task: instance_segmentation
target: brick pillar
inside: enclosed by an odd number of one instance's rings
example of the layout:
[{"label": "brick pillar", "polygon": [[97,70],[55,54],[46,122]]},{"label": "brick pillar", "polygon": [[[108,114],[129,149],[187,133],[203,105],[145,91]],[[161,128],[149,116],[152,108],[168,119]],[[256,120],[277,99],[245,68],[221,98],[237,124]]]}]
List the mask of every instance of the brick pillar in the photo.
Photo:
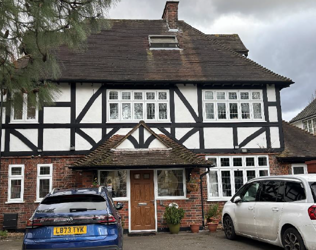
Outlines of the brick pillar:
[{"label": "brick pillar", "polygon": [[307,169],[309,174],[314,173],[316,173],[316,160],[312,160],[314,161],[308,161],[304,163],[307,164]]},{"label": "brick pillar", "polygon": [[170,29],[177,29],[178,27],[178,23],[177,25],[178,19],[178,6],[179,2],[177,1],[167,1],[165,7],[162,18],[164,20],[167,22]]}]

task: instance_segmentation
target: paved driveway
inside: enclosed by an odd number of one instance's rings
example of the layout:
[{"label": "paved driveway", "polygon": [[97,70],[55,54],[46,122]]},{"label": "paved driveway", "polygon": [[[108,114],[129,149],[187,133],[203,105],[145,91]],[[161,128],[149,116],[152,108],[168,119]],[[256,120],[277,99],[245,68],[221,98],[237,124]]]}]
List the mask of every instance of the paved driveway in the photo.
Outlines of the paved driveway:
[{"label": "paved driveway", "polygon": [[[197,234],[193,234],[188,232],[182,232],[177,235],[172,235],[168,233],[159,233],[154,236],[124,236],[124,250],[162,250],[160,249],[169,250],[190,250],[195,249],[220,250],[224,249],[233,250],[272,250],[281,250],[281,248],[267,244],[244,238],[241,238],[236,241],[230,241],[226,239],[223,232],[219,231],[215,233],[210,233],[205,231]],[[0,250],[21,250],[21,245],[22,239],[13,239],[15,240],[0,241]]]}]

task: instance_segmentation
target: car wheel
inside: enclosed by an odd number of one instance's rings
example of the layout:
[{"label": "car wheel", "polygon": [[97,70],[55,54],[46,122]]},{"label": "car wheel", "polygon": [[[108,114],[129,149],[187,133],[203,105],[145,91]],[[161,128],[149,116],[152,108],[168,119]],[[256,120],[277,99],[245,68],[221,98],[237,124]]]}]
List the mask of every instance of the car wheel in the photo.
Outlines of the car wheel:
[{"label": "car wheel", "polygon": [[282,241],[284,249],[289,250],[306,250],[303,240],[301,236],[298,231],[294,228],[289,228],[287,229],[286,229],[282,236]]},{"label": "car wheel", "polygon": [[236,239],[237,237],[237,235],[236,235],[234,227],[233,222],[230,216],[225,216],[223,222],[224,231],[227,239],[232,240]]}]

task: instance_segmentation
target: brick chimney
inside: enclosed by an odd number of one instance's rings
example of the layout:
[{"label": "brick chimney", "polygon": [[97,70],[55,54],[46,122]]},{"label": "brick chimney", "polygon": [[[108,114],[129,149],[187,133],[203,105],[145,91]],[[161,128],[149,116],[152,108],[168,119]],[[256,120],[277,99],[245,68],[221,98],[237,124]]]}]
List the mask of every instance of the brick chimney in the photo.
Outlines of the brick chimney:
[{"label": "brick chimney", "polygon": [[177,29],[178,27],[178,23],[177,25],[178,19],[178,9],[179,1],[167,1],[165,6],[162,18],[164,21],[165,19],[170,29]]}]

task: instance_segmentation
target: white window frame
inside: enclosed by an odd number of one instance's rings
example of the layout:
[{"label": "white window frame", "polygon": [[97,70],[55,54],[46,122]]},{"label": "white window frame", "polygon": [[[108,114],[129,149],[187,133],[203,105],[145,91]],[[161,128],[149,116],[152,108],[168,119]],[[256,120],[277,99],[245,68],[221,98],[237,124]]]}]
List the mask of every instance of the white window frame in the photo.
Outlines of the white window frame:
[{"label": "white window frame", "polygon": [[[233,122],[231,121],[238,122],[260,122],[265,121],[264,107],[263,96],[263,91],[259,89],[253,90],[248,89],[242,90],[237,90],[229,89],[231,90],[210,89],[206,89],[202,91],[203,97],[203,116],[204,122],[213,122],[217,121],[224,122]],[[214,103],[214,119],[206,119],[206,103]],[[222,103],[226,104],[226,119],[218,119],[218,104]],[[243,103],[248,103],[249,105],[250,119],[242,119],[242,115],[241,104]],[[230,118],[230,103],[237,103],[238,118]],[[254,109],[252,105],[256,103],[261,104],[261,112],[262,118],[254,118]],[[217,99],[217,92],[225,92],[225,99]],[[229,99],[229,93],[234,91],[237,95],[237,99]],[[260,93],[260,99],[252,99],[252,95],[255,91]],[[248,92],[249,94],[249,99],[241,99],[241,93]],[[210,92],[208,91],[213,92],[213,99],[206,99],[206,92]]]},{"label": "white window frame", "polygon": [[[14,165],[9,165],[8,180],[8,198],[7,203],[24,203],[24,175],[25,165],[21,164],[12,164]],[[13,180],[21,180],[21,189],[20,198],[11,198],[11,181]],[[12,175],[12,168],[21,168],[21,175]]]},{"label": "white window frame", "polygon": [[11,123],[34,123],[38,122],[38,109],[36,106],[35,114],[35,118],[33,119],[27,119],[27,107],[28,103],[27,98],[27,94],[25,93],[21,94],[23,95],[22,114],[22,119],[15,119],[14,116],[14,108],[12,104],[11,109]]},{"label": "white window frame", "polygon": [[[185,169],[183,168],[169,168],[167,169],[156,169],[154,170],[155,186],[155,200],[182,200],[187,199],[186,197],[187,193],[186,186],[186,182]],[[158,187],[158,171],[160,170],[165,170],[169,171],[174,170],[182,170],[183,174],[183,196],[159,196]]]},{"label": "white window frame", "polygon": [[[302,121],[303,127],[303,129],[312,134],[316,134],[316,117],[313,117],[313,118],[305,120]],[[310,123],[310,127],[309,125]]]},{"label": "white window frame", "polygon": [[[210,178],[208,173],[207,178],[208,201],[226,201],[230,199],[237,191],[235,188],[235,184],[234,171],[238,170],[243,172],[243,184],[247,183],[247,171],[255,171],[255,177],[260,177],[260,171],[263,170],[268,172],[268,177],[270,174],[269,161],[269,157],[266,155],[245,155],[225,156],[206,156],[206,160],[210,158],[215,158],[217,163],[216,167],[209,170],[217,173],[218,181],[218,197],[211,196],[210,187]],[[224,196],[222,188],[222,171],[230,171],[231,196]],[[221,167],[221,158],[230,158],[230,166],[226,167]],[[259,166],[258,157],[267,157],[267,166]],[[242,166],[234,167],[233,164],[233,158],[242,158]],[[246,158],[255,158],[255,166],[246,166]]]},{"label": "white window frame", "polygon": [[304,170],[304,174],[308,174],[307,165],[305,164],[293,164],[291,165],[292,175],[296,175],[294,173],[294,169],[297,168],[303,168]]},{"label": "white window frame", "polygon": [[[126,89],[122,90],[114,89],[107,89],[107,122],[112,123],[118,123],[116,122],[125,123],[138,122],[141,120],[148,122],[163,123],[170,122],[170,97],[169,90],[164,89],[158,90],[160,89],[148,90],[134,90]],[[131,119],[122,119],[122,103],[131,103]],[[134,104],[141,103],[143,104],[143,119],[134,119]],[[147,110],[146,105],[154,102],[155,106],[155,119],[147,119]],[[167,104],[167,119],[159,119],[159,104]],[[118,103],[118,119],[111,119],[110,114],[110,104],[115,104]],[[122,99],[122,92],[131,92],[131,100]],[[148,99],[147,101],[146,94],[150,92],[155,92],[155,99]],[[114,91],[118,92],[118,99],[110,99],[110,93]],[[163,92],[167,94],[167,99],[163,100],[159,100],[159,92]],[[134,95],[135,91],[137,93],[141,92],[144,97],[141,99],[134,99]]]},{"label": "white window frame", "polygon": [[[53,183],[53,164],[38,164],[37,167],[37,179],[36,196],[36,202],[38,202],[42,201],[44,197],[39,197],[40,192],[39,187],[40,189],[40,180],[50,180],[49,191],[50,192],[52,191]],[[50,169],[50,174],[48,175],[41,175],[40,172],[41,167],[49,167]]]}]

